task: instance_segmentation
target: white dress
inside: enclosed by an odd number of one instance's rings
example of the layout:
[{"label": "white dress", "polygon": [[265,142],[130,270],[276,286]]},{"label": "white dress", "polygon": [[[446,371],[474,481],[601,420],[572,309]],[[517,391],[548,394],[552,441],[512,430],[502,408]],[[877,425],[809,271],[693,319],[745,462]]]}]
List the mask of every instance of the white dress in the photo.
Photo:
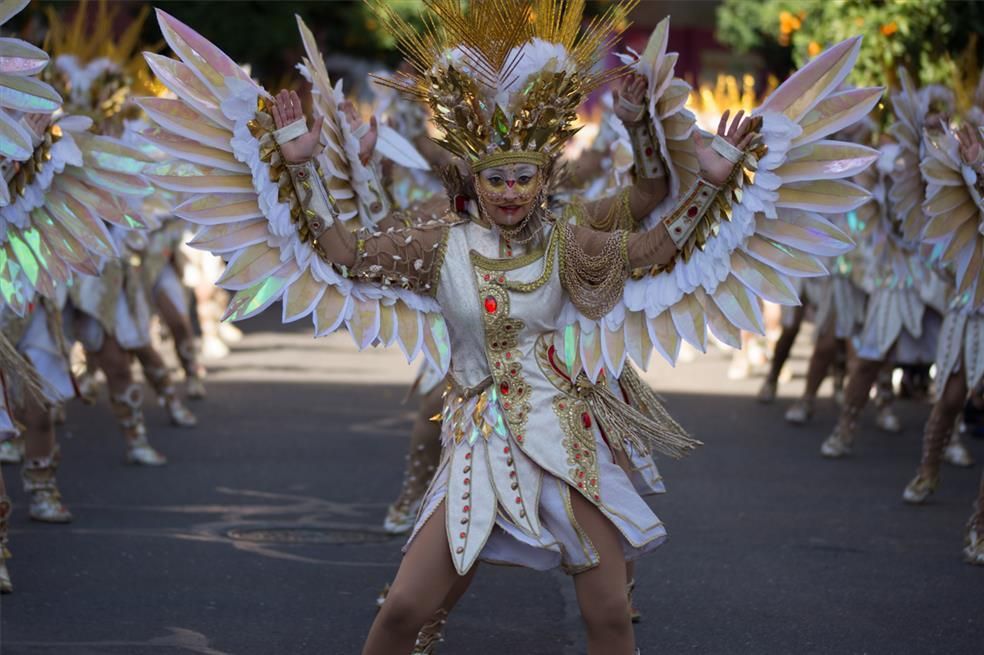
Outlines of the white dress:
[{"label": "white dress", "polygon": [[572,388],[553,340],[566,295],[559,279],[558,233],[550,232],[546,254],[496,260],[500,244],[497,233],[472,222],[451,228],[437,294],[448,328],[452,355],[450,375],[456,390],[446,400],[442,435],[446,449],[409,542],[444,500],[447,506],[447,531],[452,557],[459,572],[465,573],[477,559],[544,569],[560,566],[573,573],[598,565],[598,555],[573,516],[570,494],[579,493],[610,519],[620,533],[626,558],[632,559],[664,542],[666,529],[636,489],[628,474],[619,466],[594,414]]}]

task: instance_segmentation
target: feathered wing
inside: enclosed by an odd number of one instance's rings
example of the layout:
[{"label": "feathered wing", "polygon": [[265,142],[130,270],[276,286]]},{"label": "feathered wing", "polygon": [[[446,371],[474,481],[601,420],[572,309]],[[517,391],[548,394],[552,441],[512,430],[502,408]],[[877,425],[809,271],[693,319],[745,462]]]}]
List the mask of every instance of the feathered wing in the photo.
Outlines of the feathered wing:
[{"label": "feathered wing", "polygon": [[926,189],[919,167],[922,155],[921,146],[924,123],[928,109],[926,99],[917,90],[907,70],[900,67],[898,73],[902,90],[892,96],[892,104],[896,120],[889,130],[899,149],[891,174],[892,185],[889,194],[892,210],[901,224],[902,235],[906,241],[917,242],[924,221],[923,206]]},{"label": "feathered wing", "polygon": [[[27,154],[5,151],[3,157],[18,162],[7,183],[0,186],[10,193],[0,201],[0,301],[21,315],[37,292],[50,297],[70,280],[73,273],[98,275],[101,259],[119,255],[107,228],[107,222],[131,229],[145,226],[138,212],[127,202],[150,195],[152,188],[141,176],[142,167],[150,161],[140,152],[113,139],[89,134],[90,119],[74,116],[60,116],[37,142],[20,120],[25,113],[53,113],[61,106],[61,99],[53,89],[31,77],[45,67],[47,54],[15,39],[0,39],[0,120],[25,132]],[[0,3],[0,22],[7,19],[26,3]],[[4,147],[12,144],[3,138]]]},{"label": "feathered wing", "polygon": [[[449,343],[444,323],[433,300],[401,289],[384,289],[346,279],[321,259],[299,232],[300,208],[272,134],[275,126],[267,110],[270,95],[253,81],[222,51],[184,24],[158,9],[157,16],[162,33],[178,60],[149,54],[146,59],[155,73],[177,98],[145,109],[157,126],[144,135],[173,158],[152,181],[164,188],[188,194],[189,198],[175,209],[175,214],[199,227],[191,245],[228,259],[228,267],[216,284],[235,292],[224,318],[238,320],[253,316],[280,300],[285,323],[311,316],[317,337],[345,327],[361,349],[375,343],[397,343],[410,360],[422,352],[443,373],[450,362]],[[358,189],[358,149],[346,133],[337,110],[337,98],[309,31],[300,25],[308,56],[304,64],[316,91],[316,107],[326,117],[322,138],[327,143],[321,163],[329,190],[343,217],[358,225],[374,223],[376,211]]]},{"label": "feathered wing", "polygon": [[[878,157],[874,149],[826,138],[866,116],[882,94],[877,88],[836,91],[856,60],[860,38],[840,43],[818,56],[779,87],[753,115],[762,116],[761,143],[748,155],[733,188],[725,190],[713,209],[719,225],[705,227],[692,251],[684,250],[670,269],[627,281],[623,303],[597,323],[577,314],[562,334],[568,365],[595,378],[603,368],[618,375],[627,356],[645,369],[653,348],[674,364],[683,340],[704,351],[709,330],[721,341],[740,348],[740,330],[763,333],[760,299],[787,305],[800,303],[792,279],[828,274],[821,258],[842,254],[853,247],[852,239],[823,215],[848,212],[862,205],[871,194],[848,179],[868,167]],[[671,196],[646,224],[652,227],[695,179],[699,169],[692,140],[695,118],[683,107],[690,87],[672,75],[677,55],[666,52],[668,23],[660,23],[635,68],[649,80],[650,109],[665,159],[671,169]]]},{"label": "feathered wing", "polygon": [[[871,290],[882,288],[901,289],[925,281],[930,272],[927,262],[920,251],[919,242],[904,238],[902,231],[902,214],[892,200],[892,181],[901,162],[908,160],[899,144],[888,143],[880,147],[878,165],[864,172],[859,182],[873,193],[873,201],[866,203],[858,209],[857,216],[863,232],[864,261],[867,269],[866,286]],[[908,231],[915,232],[916,238],[923,223],[923,215],[920,208],[918,213],[909,213],[913,224]]]},{"label": "feathered wing", "polygon": [[353,134],[343,113],[338,107],[345,100],[340,81],[333,86],[324,64],[324,59],[317,46],[315,38],[301,18],[297,16],[297,23],[306,55],[298,68],[302,74],[312,85],[312,96],[317,114],[324,117],[321,136],[326,147],[319,157],[324,177],[325,186],[339,205],[339,218],[346,222],[358,218],[363,226],[370,227],[386,216],[389,210],[389,204],[372,167],[362,164],[359,157],[359,139]]},{"label": "feathered wing", "polygon": [[926,197],[920,209],[925,214],[925,222],[921,232],[922,241],[933,245],[943,264],[954,274],[956,298],[964,306],[974,311],[984,311],[984,205],[981,195],[984,184],[973,167],[966,164],[961,159],[958,140],[948,127],[943,133],[926,137],[924,154],[920,168],[927,184]]},{"label": "feathered wing", "polygon": [[119,256],[116,244],[108,229],[111,224],[127,229],[144,229],[148,226],[140,208],[141,201],[153,192],[153,188],[141,175],[142,168],[152,162],[143,153],[114,139],[89,133],[90,119],[67,115],[50,127],[36,153],[32,166],[24,166],[15,177],[16,199],[0,211],[5,236],[0,255],[0,299],[20,314],[36,292],[51,298],[74,274],[97,275],[104,260]]},{"label": "feathered wing", "polygon": [[[23,161],[30,159],[34,149],[30,132],[19,120],[24,113],[51,113],[61,106],[61,98],[53,88],[35,77],[47,66],[49,57],[44,51],[22,40],[14,38],[0,38],[0,159]],[[0,5],[0,27],[26,6],[29,0],[1,0]],[[8,204],[11,199],[9,192],[5,185],[0,184],[0,207]]]}]

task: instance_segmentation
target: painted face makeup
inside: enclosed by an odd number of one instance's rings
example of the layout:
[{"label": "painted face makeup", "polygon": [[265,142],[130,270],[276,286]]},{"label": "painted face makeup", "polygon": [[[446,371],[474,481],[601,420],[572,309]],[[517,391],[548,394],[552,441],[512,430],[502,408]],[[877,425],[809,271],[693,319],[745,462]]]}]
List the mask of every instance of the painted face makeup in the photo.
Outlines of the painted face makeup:
[{"label": "painted face makeup", "polygon": [[482,170],[476,178],[476,189],[485,211],[490,219],[497,224],[509,226],[516,225],[526,218],[540,194],[542,182],[538,167],[531,164],[511,164]]}]

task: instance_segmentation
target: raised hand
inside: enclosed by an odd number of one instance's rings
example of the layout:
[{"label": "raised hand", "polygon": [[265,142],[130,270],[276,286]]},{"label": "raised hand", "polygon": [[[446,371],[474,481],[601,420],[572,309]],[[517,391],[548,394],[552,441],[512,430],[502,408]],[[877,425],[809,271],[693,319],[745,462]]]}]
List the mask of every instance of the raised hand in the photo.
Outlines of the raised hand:
[{"label": "raised hand", "polygon": [[340,104],[339,108],[345,115],[351,131],[359,138],[360,148],[360,160],[363,165],[367,165],[374,151],[378,136],[378,126],[376,117],[373,114],[367,127],[355,107],[351,101],[347,100]]},{"label": "raised hand", "polygon": [[[281,154],[290,163],[303,163],[310,160],[317,152],[320,147],[320,140],[323,117],[318,117],[308,132],[286,143],[280,145]],[[275,124],[278,130],[300,119],[307,121],[299,96],[293,91],[282,90],[275,96],[272,111]]]},{"label": "raised hand", "polygon": [[[755,137],[762,124],[762,119],[758,117],[744,116],[744,110],[739,111],[734,117],[729,128],[728,121],[731,110],[726,110],[722,115],[716,135],[743,152]],[[715,151],[710,145],[705,143],[699,133],[695,130],[694,135],[697,154],[703,177],[713,184],[720,185],[727,181],[735,164]]]},{"label": "raised hand", "polygon": [[976,128],[966,123],[959,128],[957,133],[960,153],[963,162],[971,166],[975,165],[980,161],[982,153],[981,139]]},{"label": "raised hand", "polygon": [[620,90],[616,89],[613,93],[613,101],[614,113],[624,124],[638,123],[644,117],[646,106],[646,94],[648,87],[648,81],[644,76],[634,73],[625,77]]}]

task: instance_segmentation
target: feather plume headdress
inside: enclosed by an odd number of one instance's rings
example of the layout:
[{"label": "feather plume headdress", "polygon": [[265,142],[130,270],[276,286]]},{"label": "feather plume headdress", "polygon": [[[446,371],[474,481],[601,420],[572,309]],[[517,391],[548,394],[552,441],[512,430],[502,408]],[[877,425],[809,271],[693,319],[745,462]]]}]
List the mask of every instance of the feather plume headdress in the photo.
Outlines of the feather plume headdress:
[{"label": "feather plume headdress", "polygon": [[427,9],[421,30],[404,20],[384,0],[369,0],[397,40],[397,44],[414,71],[376,80],[430,106],[435,124],[443,134],[437,143],[469,163],[475,172],[504,163],[530,163],[544,166],[560,154],[565,143],[576,133],[577,110],[588,93],[627,71],[625,66],[606,70],[598,65],[625,27],[625,16],[638,0],[618,2],[582,28],[584,0],[483,0],[464,4],[459,0],[425,0]]}]

